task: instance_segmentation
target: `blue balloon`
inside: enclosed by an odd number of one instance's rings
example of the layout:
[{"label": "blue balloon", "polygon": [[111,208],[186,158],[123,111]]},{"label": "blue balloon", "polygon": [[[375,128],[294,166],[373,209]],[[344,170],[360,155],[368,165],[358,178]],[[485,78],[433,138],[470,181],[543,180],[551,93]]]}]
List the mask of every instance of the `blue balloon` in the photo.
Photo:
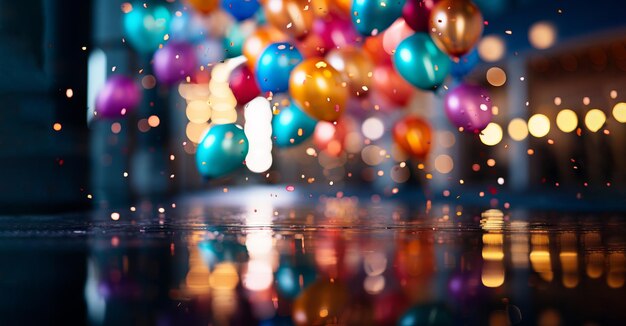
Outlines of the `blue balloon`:
[{"label": "blue balloon", "polygon": [[318,121],[304,113],[293,101],[290,101],[290,105],[285,107],[281,108],[279,113],[272,118],[272,129],[276,144],[279,147],[286,147],[298,145],[308,138],[313,134],[317,122]]},{"label": "blue balloon", "polygon": [[473,70],[473,69],[478,63],[480,61],[477,49],[473,49],[470,53],[460,57],[458,62],[452,61],[452,64],[450,73],[453,77],[458,79],[462,78]]},{"label": "blue balloon", "polygon": [[145,54],[151,53],[158,49],[160,44],[164,43],[164,36],[169,33],[170,18],[171,18],[170,12],[163,6],[159,5],[152,5],[145,9],[142,3],[135,3],[132,10],[128,13],[124,15],[124,27],[126,38],[133,47],[139,52]]},{"label": "blue balloon", "polygon": [[230,13],[233,17],[239,21],[245,20],[255,15],[260,7],[259,0],[222,0],[222,8],[226,11]]},{"label": "blue balloon", "polygon": [[406,0],[353,0],[351,14],[353,23],[357,31],[361,34],[369,37],[376,30],[379,34],[386,29],[398,18],[402,16],[402,10]]},{"label": "blue balloon", "polygon": [[181,41],[191,43],[198,43],[204,40],[207,36],[208,32],[201,19],[198,17],[186,11],[181,10],[182,15],[174,15],[171,20],[170,25],[170,39],[176,41]]},{"label": "blue balloon", "polygon": [[244,133],[244,129],[234,123],[229,124],[215,125],[211,127],[198,146],[196,154],[196,161],[197,167],[201,175],[208,178],[213,178],[223,176],[235,170],[244,166],[243,163],[248,152],[248,141]]},{"label": "blue balloon", "polygon": [[289,80],[291,71],[303,60],[303,56],[293,44],[286,42],[277,42],[269,45],[260,55],[257,63],[255,76],[262,91],[277,93],[287,92],[289,87]]},{"label": "blue balloon", "polygon": [[404,40],[399,44],[394,55],[394,65],[399,74],[410,83],[416,87],[426,90],[434,90],[443,83],[451,68],[451,62],[448,56],[436,46],[429,35],[425,33],[415,33]]}]

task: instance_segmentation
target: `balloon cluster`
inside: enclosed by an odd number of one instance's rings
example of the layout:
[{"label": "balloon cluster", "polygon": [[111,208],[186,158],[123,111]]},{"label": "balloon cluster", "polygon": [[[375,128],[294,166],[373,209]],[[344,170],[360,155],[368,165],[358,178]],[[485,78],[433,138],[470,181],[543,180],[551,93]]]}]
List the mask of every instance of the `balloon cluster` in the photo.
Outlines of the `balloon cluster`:
[{"label": "balloon cluster", "polygon": [[[125,40],[142,56],[153,54],[151,62],[157,82],[166,87],[179,83],[194,83],[200,72],[210,71],[208,105],[198,106],[211,111],[201,116],[210,118],[211,128],[202,139],[197,150],[198,170],[206,177],[217,177],[228,173],[245,162],[252,171],[263,172],[270,168],[272,142],[281,148],[299,144],[315,133],[316,125],[327,123],[336,130],[338,137],[351,104],[375,95],[392,105],[407,106],[417,89],[432,91],[440,89],[449,75],[460,80],[479,62],[474,48],[482,33],[484,22],[478,7],[468,0],[188,0],[186,6],[173,11],[162,5],[136,2],[124,11]],[[445,94],[445,111],[451,123],[467,132],[480,132],[491,120],[490,98],[485,89],[462,83]],[[105,85],[96,104],[97,115],[107,118],[119,117],[140,104],[141,92],[133,80],[115,75]],[[398,146],[413,157],[424,158],[430,150],[431,130],[427,121],[407,115],[393,127],[393,137]],[[236,106],[245,106],[246,125],[243,129],[234,124],[237,120]],[[259,95],[278,100],[272,105]],[[218,63],[225,57],[231,59]]]}]

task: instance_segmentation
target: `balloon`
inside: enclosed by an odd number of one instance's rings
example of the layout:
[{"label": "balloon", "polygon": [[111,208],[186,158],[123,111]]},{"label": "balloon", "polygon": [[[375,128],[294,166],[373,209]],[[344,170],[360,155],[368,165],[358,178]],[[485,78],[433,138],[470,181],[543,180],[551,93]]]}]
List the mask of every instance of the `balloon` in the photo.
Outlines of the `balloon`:
[{"label": "balloon", "polygon": [[339,119],[336,124],[324,121],[319,121],[316,126],[313,136],[313,144],[321,151],[325,151],[332,156],[339,156],[345,147],[344,142],[349,130],[349,121],[344,117]]},{"label": "balloon", "polygon": [[343,81],[340,73],[325,61],[313,58],[304,61],[294,68],[289,79],[289,89],[291,96],[300,107],[309,115],[319,120],[330,121],[336,121],[341,115],[345,109],[349,95],[348,88],[342,85]]},{"label": "balloon", "polygon": [[[319,280],[306,288],[293,304],[293,313],[295,325],[321,325],[330,324],[338,320],[344,312],[344,309],[349,302],[348,289],[345,285],[337,281],[331,282],[327,280]],[[326,311],[321,315],[320,311]]]},{"label": "balloon", "polygon": [[372,79],[374,67],[371,59],[368,54],[354,47],[344,47],[331,51],[326,57],[326,61],[334,68],[341,73],[343,79],[347,84],[351,94],[357,96],[362,96],[367,95],[372,84]]},{"label": "balloon", "polygon": [[393,128],[393,137],[397,145],[406,153],[416,158],[425,158],[430,151],[432,137],[431,129],[427,122],[419,118],[412,116],[408,116],[396,122]]},{"label": "balloon", "polygon": [[356,43],[361,37],[354,28],[351,21],[335,14],[330,14],[326,17],[315,21],[313,25],[313,33],[309,37],[314,35],[320,37],[322,46],[327,52],[333,49]]},{"label": "balloon", "polygon": [[181,10],[179,15],[174,15],[171,20],[169,27],[170,31],[170,40],[177,41],[195,43],[203,41],[206,37],[208,33],[203,21],[196,15],[192,15],[190,12]]},{"label": "balloon", "polygon": [[381,51],[381,48],[383,48],[383,44],[384,32],[376,36],[367,37],[362,47],[365,52],[367,52],[376,64],[391,64],[392,62],[391,56],[384,51]]},{"label": "balloon", "polygon": [[288,37],[278,30],[271,26],[262,26],[257,29],[244,41],[242,51],[243,55],[247,58],[247,65],[254,70],[256,66],[259,57],[265,48],[272,43],[283,42],[287,41]]},{"label": "balloon", "polygon": [[307,0],[264,0],[263,5],[267,21],[276,28],[296,38],[302,38],[309,33],[312,27],[315,16],[314,10],[309,9],[313,5]]},{"label": "balloon", "polygon": [[239,24],[234,24],[228,28],[225,36],[223,41],[225,52],[226,58],[231,58],[239,56],[243,54],[243,47],[245,43],[249,36],[253,34],[256,28],[256,24],[250,21],[246,21]]},{"label": "balloon", "polygon": [[256,66],[256,77],[260,87],[263,92],[268,92],[279,93],[287,91],[290,85],[290,74],[295,67],[302,62],[303,58],[300,52],[293,44],[286,42],[272,43],[262,51]]},{"label": "balloon", "polygon": [[407,38],[399,44],[394,55],[394,64],[396,69],[403,78],[416,87],[426,90],[431,90],[435,89],[443,83],[449,72],[451,64],[447,55],[437,48],[428,34],[424,33],[417,33]]},{"label": "balloon", "polygon": [[406,4],[403,8],[402,15],[406,22],[414,31],[419,32],[426,32],[426,33],[430,31],[430,17],[432,9],[439,0],[406,0]]},{"label": "balloon", "polygon": [[469,52],[478,41],[482,33],[484,24],[482,15],[478,7],[469,0],[443,0],[437,3],[431,12],[431,20],[430,22],[431,34],[435,43],[441,50],[454,57],[459,57]]},{"label": "balloon", "polygon": [[394,21],[402,15],[402,9],[405,3],[405,0],[353,0],[352,7],[352,21],[358,32],[365,36],[374,35],[380,33],[390,26]]},{"label": "balloon", "polygon": [[223,9],[231,14],[233,17],[239,21],[245,20],[255,15],[259,8],[260,4],[258,0],[222,0],[221,4]]},{"label": "balloon", "polygon": [[229,80],[229,86],[237,100],[237,104],[241,106],[246,104],[259,95],[261,92],[256,82],[256,80],[252,72],[249,67],[245,65],[241,65],[231,72]]},{"label": "balloon", "polygon": [[463,77],[473,70],[473,68],[478,64],[479,60],[478,50],[474,49],[472,51],[465,55],[457,59],[457,63],[453,60],[450,74],[454,77],[459,79]]},{"label": "balloon", "polygon": [[335,1],[331,1],[331,9],[332,11],[340,14],[347,17],[351,16],[351,11],[352,1],[350,0],[333,0]]},{"label": "balloon", "polygon": [[287,105],[280,107],[278,113],[273,117],[272,124],[273,135],[277,146],[282,147],[288,147],[298,145],[310,137],[313,133],[316,127],[317,121],[306,114],[291,101],[287,101]]},{"label": "balloon", "polygon": [[124,15],[124,27],[126,38],[133,47],[139,52],[145,54],[151,53],[159,48],[159,45],[164,42],[164,37],[168,34],[171,15],[165,7],[160,5],[152,5],[145,8],[142,3],[134,3],[131,11]]},{"label": "balloon", "polygon": [[448,308],[441,304],[425,304],[412,307],[399,318],[398,325],[401,326],[433,326],[454,325],[454,319]]},{"label": "balloon", "polygon": [[205,15],[212,12],[213,11],[217,8],[219,4],[219,0],[187,0],[192,8],[193,8],[200,13]]},{"label": "balloon", "polygon": [[462,128],[467,132],[477,133],[484,129],[491,121],[492,117],[492,112],[490,103],[491,101],[488,91],[482,87],[476,85],[460,84],[445,95],[444,106],[446,114],[451,123],[457,127]]},{"label": "balloon", "polygon": [[241,126],[232,123],[228,124],[213,125],[206,134],[197,148],[196,157],[196,161],[197,167],[201,175],[208,178],[213,178],[222,176],[244,166],[244,161],[248,151],[248,141]]},{"label": "balloon", "polygon": [[405,81],[395,70],[391,65],[381,65],[375,68],[373,77],[374,85],[374,89],[379,93],[384,96],[385,99],[399,106],[406,106],[410,101],[416,92],[412,85]]},{"label": "balloon", "polygon": [[140,89],[133,79],[122,75],[114,75],[107,80],[104,86],[99,92],[96,99],[95,110],[97,117],[110,118],[118,118],[123,116],[130,111],[136,108],[140,103],[142,98],[142,94]]},{"label": "balloon", "polygon": [[155,52],[153,60],[153,69],[158,81],[168,85],[170,85],[183,80],[188,76],[189,76],[197,69],[197,62],[194,47],[186,43],[172,42]]},{"label": "balloon", "polygon": [[383,34],[383,48],[387,54],[392,55],[395,53],[396,49],[400,42],[406,38],[414,33],[412,29],[407,25],[403,18],[398,18]]},{"label": "balloon", "polygon": [[218,62],[224,60],[224,50],[222,42],[215,39],[210,38],[205,40],[200,43],[195,47],[196,51],[195,51],[199,66],[200,65],[205,66],[209,66]]},{"label": "balloon", "polygon": [[314,33],[312,33],[302,39],[296,40],[295,44],[302,54],[304,58],[308,59],[309,58],[315,58],[315,57],[319,58],[323,57],[328,50],[326,49],[320,36]]}]

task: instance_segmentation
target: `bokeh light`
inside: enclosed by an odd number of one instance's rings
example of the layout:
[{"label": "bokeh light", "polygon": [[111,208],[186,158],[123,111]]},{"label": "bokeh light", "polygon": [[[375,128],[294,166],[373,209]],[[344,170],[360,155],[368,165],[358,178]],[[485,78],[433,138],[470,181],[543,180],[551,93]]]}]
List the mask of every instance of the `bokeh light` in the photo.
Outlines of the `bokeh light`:
[{"label": "bokeh light", "polygon": [[556,120],[557,127],[562,131],[568,133],[573,131],[577,128],[578,124],[578,119],[576,114],[573,110],[565,109],[558,113]]},{"label": "bokeh light", "polygon": [[380,139],[383,135],[385,130],[383,122],[379,119],[375,117],[372,117],[365,120],[362,125],[361,130],[364,136],[372,140],[376,140]]},{"label": "bokeh light", "polygon": [[616,121],[620,122],[621,123],[626,123],[626,103],[624,102],[618,102],[613,108],[612,114]]},{"label": "bokeh light", "polygon": [[521,141],[527,138],[529,132],[528,131],[528,126],[525,120],[520,118],[516,118],[512,120],[511,120],[508,126],[508,133],[511,138],[512,139],[516,141]]},{"label": "bokeh light", "polygon": [[498,144],[502,140],[503,134],[502,128],[496,123],[490,122],[486,128],[482,130],[479,136],[482,143],[489,146],[494,146]]},{"label": "bokeh light", "polygon": [[588,111],[585,117],[585,124],[588,129],[593,132],[597,132],[598,130],[602,128],[602,127],[606,121],[606,116],[604,112],[598,109],[593,109],[589,111]]},{"label": "bokeh light", "polygon": [[529,119],[528,124],[528,128],[531,135],[535,137],[539,138],[543,137],[549,133],[550,129],[550,122],[547,116],[540,114],[535,114]]},{"label": "bokeh light", "polygon": [[211,108],[206,100],[192,100],[187,104],[186,113],[187,117],[191,122],[196,123],[203,123],[208,121],[211,117]]},{"label": "bokeh light", "polygon": [[493,86],[498,87],[504,85],[506,82],[507,78],[506,74],[504,70],[498,67],[493,67],[489,69],[488,70],[486,74],[486,78],[489,84]]},{"label": "bokeh light", "polygon": [[453,159],[449,156],[444,154],[436,157],[435,162],[435,168],[439,173],[446,174],[452,171],[454,166]]},{"label": "bokeh light", "polygon": [[546,49],[550,47],[555,43],[556,39],[556,31],[554,25],[547,22],[537,22],[531,26],[528,35],[529,40],[532,46],[538,49]]},{"label": "bokeh light", "polygon": [[493,35],[489,35],[482,38],[478,46],[478,52],[481,59],[486,62],[494,62],[502,59],[506,51],[506,47],[504,41],[501,37]]}]

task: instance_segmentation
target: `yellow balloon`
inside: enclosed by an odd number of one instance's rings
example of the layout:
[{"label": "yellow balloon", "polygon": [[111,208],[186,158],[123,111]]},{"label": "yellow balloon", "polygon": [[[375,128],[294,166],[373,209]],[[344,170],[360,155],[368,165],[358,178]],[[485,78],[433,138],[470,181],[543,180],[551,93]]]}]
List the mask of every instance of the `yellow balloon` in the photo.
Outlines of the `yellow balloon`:
[{"label": "yellow balloon", "polygon": [[271,26],[264,26],[259,28],[245,40],[242,50],[243,54],[247,59],[248,66],[254,71],[258,58],[265,48],[272,43],[288,41],[288,37],[277,29]]},{"label": "yellow balloon", "polygon": [[296,38],[302,38],[306,36],[312,28],[315,17],[315,10],[310,10],[311,4],[308,0],[263,0],[262,3],[267,21],[276,28]]},{"label": "yellow balloon", "polygon": [[312,58],[304,61],[294,68],[290,75],[289,86],[289,91],[294,101],[309,115],[317,119],[332,122],[337,120],[341,115],[345,109],[349,95],[348,88],[344,85],[341,73],[325,61],[316,58]]},{"label": "yellow balloon", "polygon": [[189,3],[191,7],[192,7],[197,11],[203,14],[207,14],[213,11],[218,7],[219,3],[219,1],[215,0],[188,0]]},{"label": "yellow balloon", "polygon": [[440,49],[450,55],[457,58],[469,52],[475,46],[482,34],[484,22],[482,15],[478,7],[469,0],[444,0],[437,3],[431,12],[430,20],[431,34],[433,40]]},{"label": "yellow balloon", "polygon": [[369,55],[365,52],[351,46],[347,46],[331,51],[326,57],[326,61],[333,67],[340,72],[344,80],[348,85],[351,95],[358,96],[366,96],[371,88],[374,65]]}]

